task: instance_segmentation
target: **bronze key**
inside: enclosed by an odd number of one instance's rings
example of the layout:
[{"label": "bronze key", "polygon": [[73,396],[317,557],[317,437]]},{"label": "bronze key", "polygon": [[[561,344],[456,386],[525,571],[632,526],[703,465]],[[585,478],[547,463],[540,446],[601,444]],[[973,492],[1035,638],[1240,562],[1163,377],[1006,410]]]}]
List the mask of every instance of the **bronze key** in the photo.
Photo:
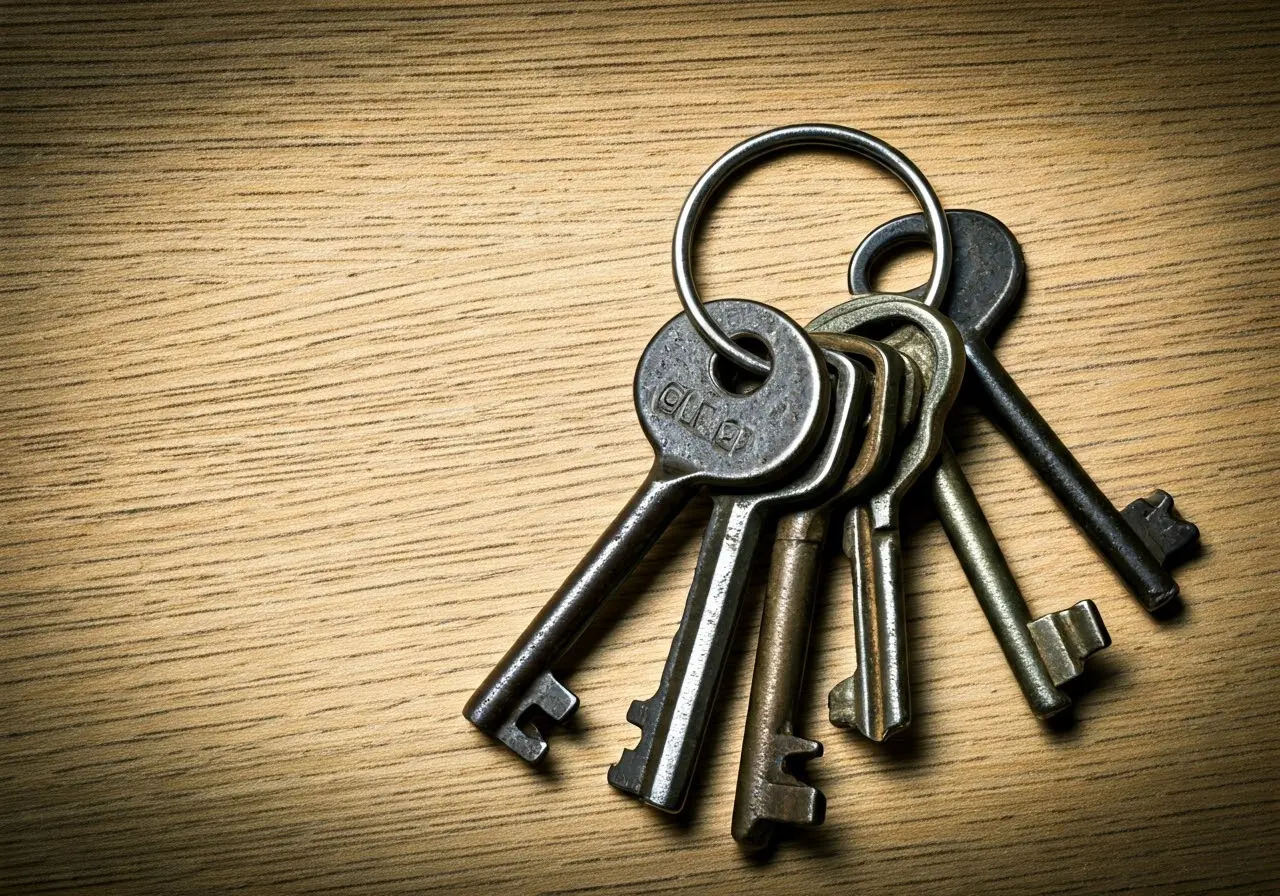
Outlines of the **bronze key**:
[{"label": "bronze key", "polygon": [[732,826],[733,837],[749,851],[761,850],[771,842],[775,823],[819,825],[825,816],[825,797],[818,789],[795,778],[789,765],[822,755],[822,744],[795,735],[794,716],[801,689],[815,601],[820,552],[834,512],[847,506],[882,476],[890,463],[899,422],[899,402],[903,379],[903,359],[898,353],[866,338],[842,334],[813,334],[821,348],[838,351],[865,363],[873,372],[872,396],[861,448],[838,493],[821,504],[783,516],[778,521],[758,645],[737,784]]}]

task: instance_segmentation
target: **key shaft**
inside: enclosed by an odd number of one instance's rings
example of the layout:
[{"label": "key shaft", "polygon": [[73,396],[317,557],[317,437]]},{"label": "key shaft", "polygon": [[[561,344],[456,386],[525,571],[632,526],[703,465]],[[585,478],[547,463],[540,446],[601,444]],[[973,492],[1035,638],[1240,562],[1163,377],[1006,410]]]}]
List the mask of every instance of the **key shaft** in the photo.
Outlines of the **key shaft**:
[{"label": "key shaft", "polygon": [[1033,621],[1026,603],[978,501],[951,447],[945,441],[930,480],[932,495],[939,518],[991,628],[1030,707],[1036,715],[1044,719],[1065,710],[1072,702],[1058,687],[1081,673],[1085,659],[1111,642],[1094,603],[1085,599],[1070,609]]},{"label": "key shaft", "polygon": [[465,705],[464,716],[478,728],[494,736],[527,761],[538,762],[548,748],[544,740],[527,735],[522,728],[534,710],[560,723],[576,709],[579,700],[550,671],[551,665],[576,641],[616,585],[628,576],[699,487],[694,475],[668,477],[656,459],[649,476],[557,591],[542,608]]}]

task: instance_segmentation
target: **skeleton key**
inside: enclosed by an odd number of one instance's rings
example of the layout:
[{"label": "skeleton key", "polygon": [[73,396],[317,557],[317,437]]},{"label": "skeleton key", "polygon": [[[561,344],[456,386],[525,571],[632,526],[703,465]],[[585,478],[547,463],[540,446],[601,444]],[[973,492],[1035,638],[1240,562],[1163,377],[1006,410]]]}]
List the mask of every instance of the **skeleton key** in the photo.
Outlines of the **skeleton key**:
[{"label": "skeleton key", "polygon": [[634,390],[640,424],[655,450],[655,463],[638,491],[468,701],[463,716],[528,761],[538,762],[548,748],[533,719],[538,714],[563,722],[576,708],[579,699],[554,677],[552,668],[580,635],[603,602],[618,587],[700,486],[759,488],[778,481],[808,459],[822,435],[830,399],[829,373],[806,333],[782,313],[755,302],[728,300],[707,304],[708,313],[729,332],[754,335],[766,344],[773,363],[768,377],[751,394],[738,394],[720,385],[713,371],[714,353],[682,313],[671,320],[650,340],[637,367]]},{"label": "skeleton key", "polygon": [[778,521],[757,650],[736,791],[732,827],[732,836],[748,850],[761,850],[771,842],[775,823],[821,825],[825,814],[825,795],[794,777],[792,764],[822,755],[822,744],[794,734],[794,716],[801,690],[815,602],[820,553],[832,515],[876,482],[891,462],[898,420],[903,364],[900,354],[868,339],[841,334],[813,334],[818,346],[854,357],[872,368],[870,409],[859,453],[840,487],[839,492],[818,505],[782,516]]},{"label": "skeleton key", "polygon": [[[975,396],[988,416],[1009,437],[1148,611],[1155,611],[1177,597],[1179,587],[1166,569],[1199,540],[1199,529],[1179,516],[1168,493],[1158,490],[1118,512],[995,358],[986,342],[1012,310],[1020,294],[1025,270],[1020,248],[1010,231],[994,217],[968,209],[947,212],[955,250],[954,265],[942,308],[961,330]],[[884,224],[865,239],[852,256],[849,273],[850,289],[855,295],[870,291],[870,271],[877,261],[897,246],[923,241],[926,232],[923,217],[911,214]],[[922,287],[906,294],[923,296]]]},{"label": "skeleton key", "polygon": [[905,595],[901,575],[899,509],[903,496],[931,463],[941,444],[943,424],[960,387],[964,371],[964,356],[960,335],[951,324],[918,301],[897,295],[866,295],[826,311],[808,326],[812,332],[852,332],[870,325],[900,325],[884,341],[920,364],[923,384],[915,430],[881,488],[851,510],[844,523],[844,547],[852,563],[854,575],[854,620],[857,663],[854,675],[838,684],[828,695],[830,722],[839,727],[854,727],[870,739],[881,742],[910,723],[909,673],[907,664]]},{"label": "skeleton key", "polygon": [[933,500],[946,533],[1026,699],[1035,714],[1044,719],[1066,709],[1072,702],[1058,687],[1082,673],[1085,658],[1111,644],[1109,636],[1093,600],[1082,600],[1070,608],[1032,620],[1025,602],[981,508],[951,448],[945,441],[931,478]]},{"label": "skeleton key", "polygon": [[667,658],[657,692],[649,700],[632,702],[627,718],[642,731],[637,747],[624,750],[620,760],[608,770],[608,783],[663,811],[675,813],[684,807],[717,692],[730,651],[750,562],[768,510],[810,500],[835,484],[850,453],[866,382],[864,372],[841,354],[823,352],[837,375],[831,422],[823,448],[808,469],[791,482],[771,492],[758,494],[719,494],[714,499],[711,519],[705,533],[684,613]]}]

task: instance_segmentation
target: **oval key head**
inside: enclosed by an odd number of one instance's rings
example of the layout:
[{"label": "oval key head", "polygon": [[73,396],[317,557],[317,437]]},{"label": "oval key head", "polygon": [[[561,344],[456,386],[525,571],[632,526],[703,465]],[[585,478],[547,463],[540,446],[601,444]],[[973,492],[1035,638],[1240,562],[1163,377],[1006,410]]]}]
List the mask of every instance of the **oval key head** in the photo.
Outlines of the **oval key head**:
[{"label": "oval key head", "polygon": [[663,467],[671,472],[687,472],[704,482],[723,487],[746,486],[776,480],[807,459],[821,436],[828,409],[830,389],[826,363],[804,330],[776,309],[747,300],[724,300],[707,303],[707,312],[727,333],[759,339],[772,360],[772,369],[762,382],[749,388],[737,388],[720,373],[728,368],[696,331],[686,314],[677,315],[656,334],[642,354],[635,377],[635,401],[640,422]]},{"label": "oval key head", "polygon": [[[985,340],[1014,310],[1021,293],[1025,275],[1025,265],[1019,244],[1007,227],[995,217],[975,210],[959,209],[947,212],[954,252],[951,274],[941,309],[966,336]],[[928,245],[928,237],[923,217],[919,213],[890,220],[872,232],[856,249],[850,261],[849,286],[854,295],[872,294],[871,277],[874,269],[895,250],[910,245]],[[923,285],[903,293],[917,299],[925,293]]]}]

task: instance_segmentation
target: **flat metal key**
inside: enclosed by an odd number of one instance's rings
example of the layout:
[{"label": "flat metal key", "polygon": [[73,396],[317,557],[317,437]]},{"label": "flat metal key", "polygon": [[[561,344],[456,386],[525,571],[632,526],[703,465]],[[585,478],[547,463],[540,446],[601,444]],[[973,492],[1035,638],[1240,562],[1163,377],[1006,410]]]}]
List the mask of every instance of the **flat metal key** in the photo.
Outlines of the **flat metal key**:
[{"label": "flat metal key", "polygon": [[625,750],[608,772],[609,783],[654,807],[672,813],[680,811],[685,803],[731,646],[752,557],[768,511],[818,498],[823,491],[836,485],[851,451],[866,383],[865,373],[842,354],[823,352],[836,375],[835,399],[825,444],[812,464],[793,480],[774,490],[750,494],[716,494],[679,628],[673,641],[654,697],[632,703],[626,718],[642,730],[637,747]]},{"label": "flat metal key", "polygon": [[930,479],[933,500],[946,533],[1026,699],[1036,716],[1047,718],[1069,707],[1072,700],[1058,688],[1082,673],[1086,658],[1110,644],[1110,637],[1092,600],[1082,600],[1070,608],[1033,619],[985,516],[950,446],[944,441]]},{"label": "flat metal key", "polygon": [[768,377],[750,394],[719,382],[714,369],[715,355],[684,314],[676,316],[655,335],[643,353],[636,372],[634,394],[640,424],[655,451],[654,463],[638,491],[468,701],[463,716],[526,760],[537,763],[548,749],[536,722],[541,717],[563,722],[577,707],[579,699],[553,675],[552,668],[578,638],[602,604],[634,568],[699,487],[759,489],[781,480],[809,458],[825,431],[831,391],[827,366],[808,335],[784,314],[753,301],[727,300],[707,304],[708,313],[728,332],[755,336],[766,345],[773,364]]},{"label": "flat metal key", "polygon": [[[1018,302],[1026,270],[1019,246],[1009,229],[992,216],[972,210],[955,210],[947,213],[955,251],[954,265],[941,308],[961,331],[968,363],[970,391],[989,419],[1005,432],[1148,611],[1155,611],[1177,597],[1179,588],[1167,569],[1199,540],[1199,530],[1176,512],[1171,495],[1159,489],[1117,511],[997,360],[987,344]],[[852,256],[849,272],[850,290],[855,294],[870,292],[870,275],[875,264],[894,248],[925,240],[924,218],[910,215],[885,223],[866,238]],[[906,294],[921,297],[923,287]]]},{"label": "flat metal key", "polygon": [[769,846],[776,824],[815,825],[824,821],[826,799],[820,790],[794,777],[799,763],[822,755],[822,744],[795,734],[795,716],[803,681],[816,595],[820,554],[832,516],[877,482],[891,464],[898,424],[903,364],[900,354],[874,341],[845,334],[814,334],[818,346],[843,353],[872,369],[869,408],[858,455],[836,493],[822,503],[779,517],[755,661],[732,819],[732,836],[750,852]]},{"label": "flat metal key", "polygon": [[907,663],[905,593],[901,577],[900,504],[907,491],[931,464],[942,442],[944,422],[958,392],[964,372],[964,355],[960,336],[953,325],[916,300],[896,295],[868,295],[832,308],[815,319],[808,327],[812,332],[852,332],[873,327],[899,326],[882,340],[919,364],[924,382],[914,431],[901,451],[894,469],[877,491],[851,510],[845,520],[843,546],[852,563],[854,582],[854,632],[857,663],[854,674],[831,690],[828,700],[830,721],[838,727],[853,727],[872,740],[882,741],[910,724],[909,672]]}]

